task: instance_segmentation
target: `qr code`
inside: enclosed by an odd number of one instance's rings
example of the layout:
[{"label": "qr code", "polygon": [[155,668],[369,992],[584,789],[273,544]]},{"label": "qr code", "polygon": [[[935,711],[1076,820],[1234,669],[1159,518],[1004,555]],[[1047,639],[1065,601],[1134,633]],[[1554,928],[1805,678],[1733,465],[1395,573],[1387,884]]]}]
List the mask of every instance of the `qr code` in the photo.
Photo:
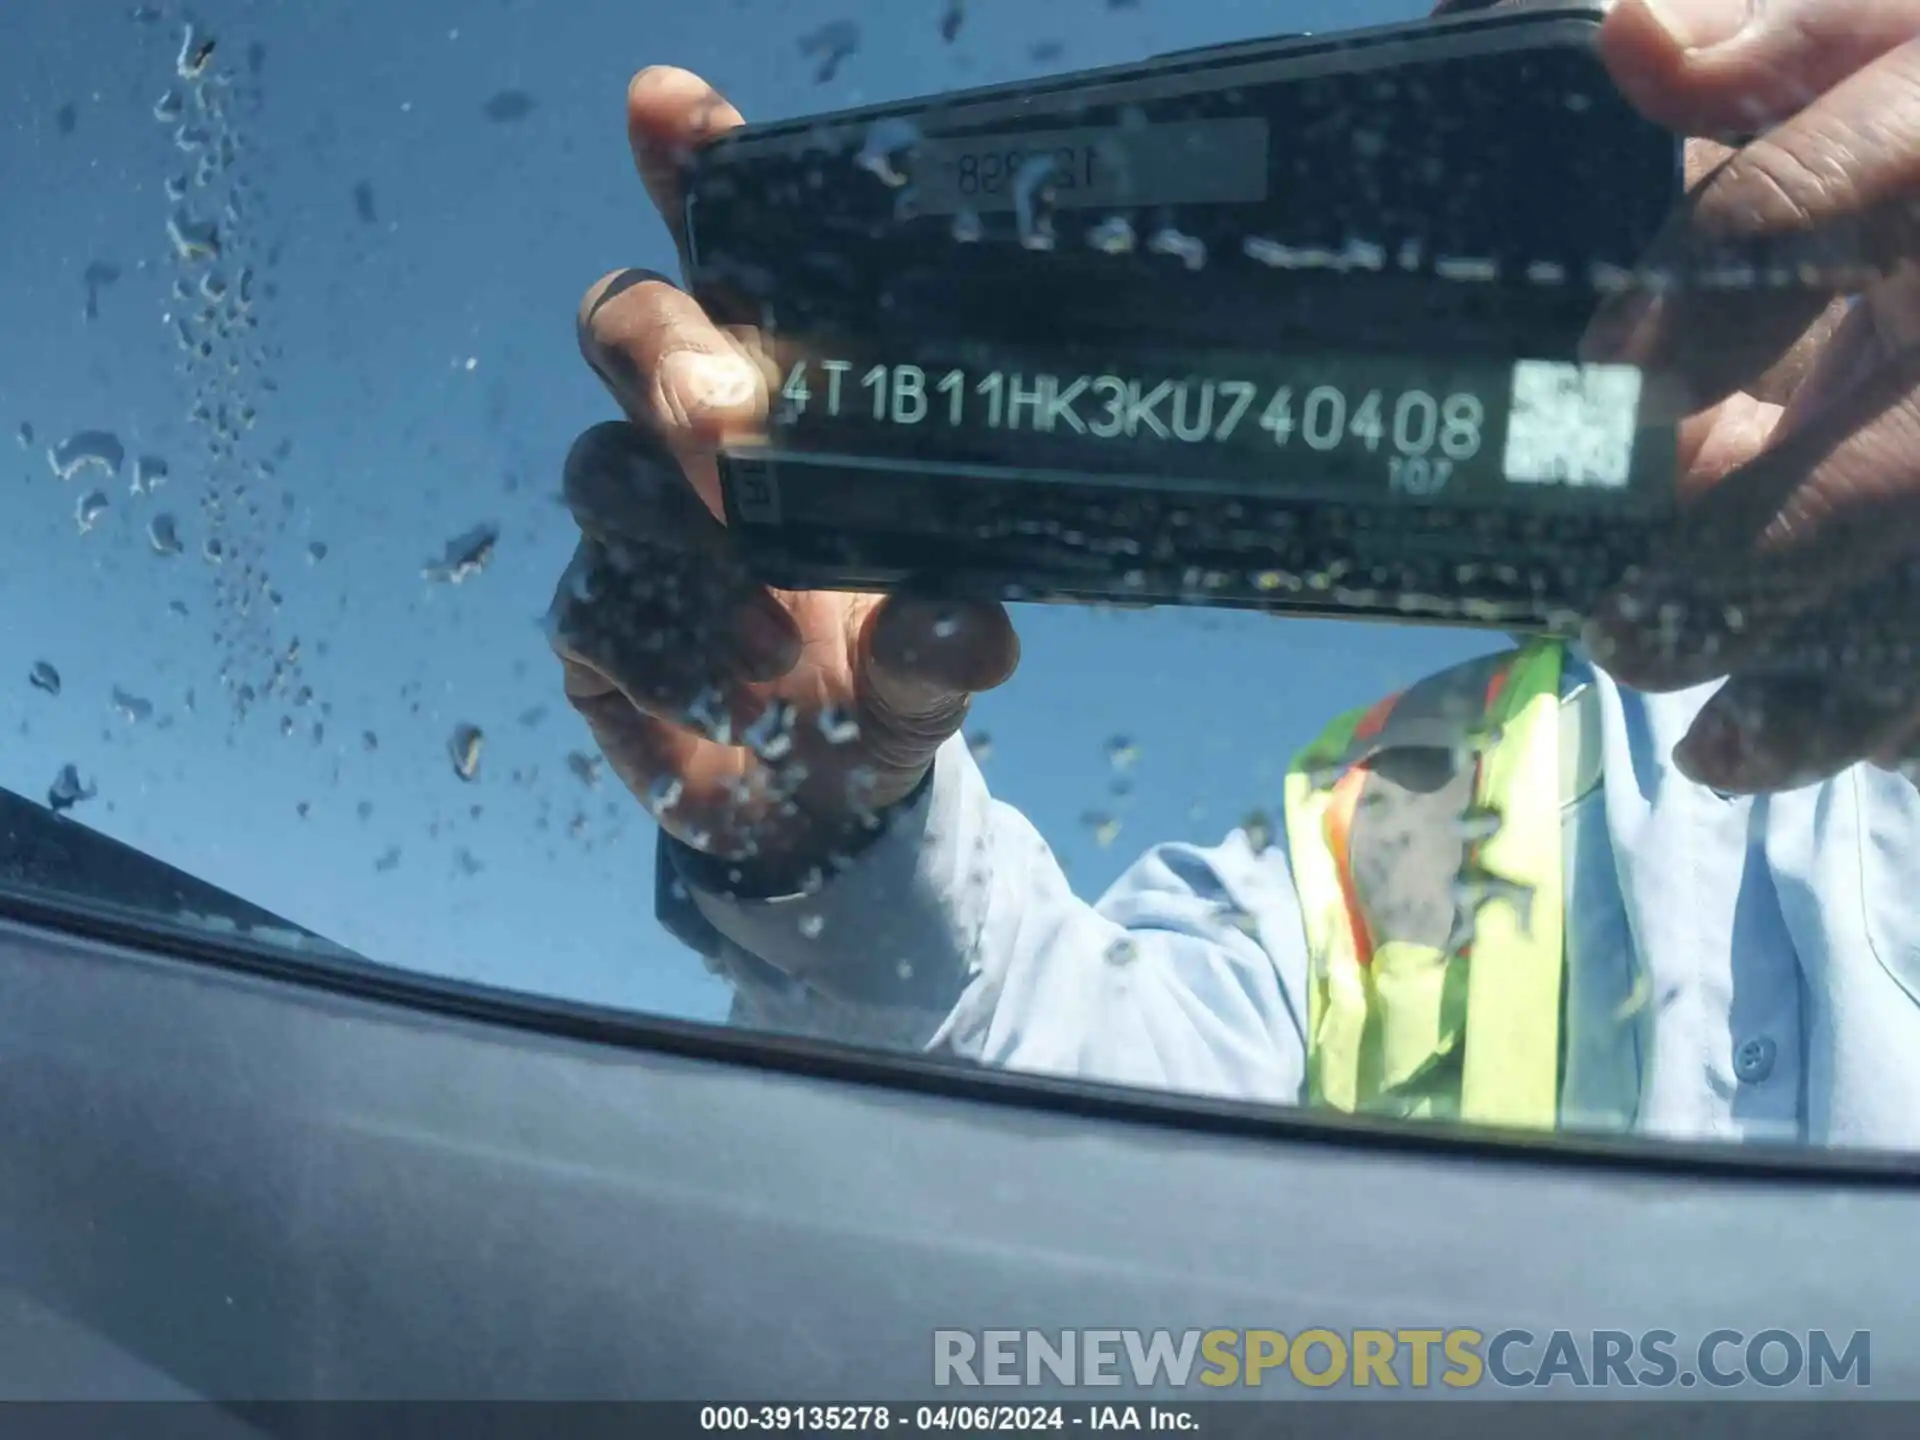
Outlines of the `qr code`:
[{"label": "qr code", "polygon": [[1516,363],[1504,474],[1510,482],[1624,489],[1629,482],[1642,388],[1642,373],[1637,367],[1524,360]]}]

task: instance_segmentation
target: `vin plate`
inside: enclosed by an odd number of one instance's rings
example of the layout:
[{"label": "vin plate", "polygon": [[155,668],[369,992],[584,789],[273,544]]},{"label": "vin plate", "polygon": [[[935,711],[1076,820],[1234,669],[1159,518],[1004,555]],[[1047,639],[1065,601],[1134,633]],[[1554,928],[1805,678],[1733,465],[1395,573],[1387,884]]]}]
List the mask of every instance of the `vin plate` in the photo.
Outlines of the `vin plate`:
[{"label": "vin plate", "polygon": [[923,340],[915,345],[777,346],[778,384],[764,441],[740,447],[769,460],[962,476],[983,475],[1144,486],[1172,493],[1202,490],[1511,504],[1515,487],[1630,508],[1645,499],[1634,482],[1659,463],[1640,454],[1641,373],[1631,367],[1527,359],[1223,352],[1179,357],[1061,349],[1046,355],[982,346],[945,347]]},{"label": "vin plate", "polygon": [[1250,116],[1130,127],[1104,127],[923,139],[914,146],[910,159],[915,209],[926,215],[1015,211],[1044,191],[1055,209],[1203,203],[1259,203],[1268,197],[1270,127],[1264,118]]}]

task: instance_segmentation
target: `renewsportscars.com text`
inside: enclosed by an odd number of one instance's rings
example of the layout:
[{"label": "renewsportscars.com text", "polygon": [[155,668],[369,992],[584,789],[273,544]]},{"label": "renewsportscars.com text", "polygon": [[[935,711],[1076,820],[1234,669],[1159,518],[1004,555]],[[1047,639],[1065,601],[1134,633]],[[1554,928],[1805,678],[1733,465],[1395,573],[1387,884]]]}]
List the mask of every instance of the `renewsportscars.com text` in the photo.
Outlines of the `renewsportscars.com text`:
[{"label": "renewsportscars.com text", "polygon": [[1078,1387],[1351,1388],[1731,1388],[1739,1386],[1866,1389],[1871,1383],[1871,1343],[1868,1331],[1717,1330],[1687,1341],[1674,1332],[1481,1330],[1462,1328],[1360,1329],[1341,1331],[1088,1329],[1051,1331],[999,1329],[935,1331],[933,1379],[941,1387],[1071,1386]]}]

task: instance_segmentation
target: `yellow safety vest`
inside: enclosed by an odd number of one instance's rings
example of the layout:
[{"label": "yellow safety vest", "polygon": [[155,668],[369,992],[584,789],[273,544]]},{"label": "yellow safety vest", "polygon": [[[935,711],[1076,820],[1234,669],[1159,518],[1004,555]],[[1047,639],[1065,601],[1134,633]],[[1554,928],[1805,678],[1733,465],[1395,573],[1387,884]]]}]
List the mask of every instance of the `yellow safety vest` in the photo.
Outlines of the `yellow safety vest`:
[{"label": "yellow safety vest", "polygon": [[1551,1129],[1558,1116],[1564,957],[1561,804],[1564,785],[1560,644],[1539,641],[1437,675],[1372,707],[1343,716],[1297,757],[1286,781],[1285,822],[1310,951],[1309,1101],[1339,1110]]}]

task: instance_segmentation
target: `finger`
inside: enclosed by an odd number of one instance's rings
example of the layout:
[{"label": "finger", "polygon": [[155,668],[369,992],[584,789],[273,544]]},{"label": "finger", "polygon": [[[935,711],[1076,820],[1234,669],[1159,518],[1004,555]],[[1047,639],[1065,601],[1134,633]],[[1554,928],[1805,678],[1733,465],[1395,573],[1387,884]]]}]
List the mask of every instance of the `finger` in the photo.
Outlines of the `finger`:
[{"label": "finger", "polygon": [[925,710],[940,696],[951,693],[978,694],[995,688],[1010,678],[1019,661],[1019,642],[1006,609],[997,602],[940,600],[910,595],[894,595],[878,606],[867,621],[863,656],[872,668],[872,681],[885,704],[904,714]]},{"label": "finger", "polygon": [[1920,769],[1920,701],[1909,707],[1906,724],[1891,731],[1891,738],[1876,747],[1871,757],[1872,762],[1881,768],[1893,771]]},{"label": "finger", "polygon": [[549,635],[556,652],[601,676],[641,709],[719,737],[741,722],[737,705],[719,700],[741,681],[767,680],[789,671],[799,656],[800,638],[791,616],[732,553],[725,529],[692,496],[669,455],[630,428],[610,424],[584,434],[570,453],[564,491],[585,535],[557,588],[549,617]]},{"label": "finger", "polygon": [[685,226],[680,174],[699,144],[746,123],[740,113],[706,81],[686,70],[657,65],[638,72],[630,83],[627,96],[627,129],[636,167],[653,203],[673,235],[678,252],[685,254]]},{"label": "finger", "polygon": [[750,753],[695,737],[637,708],[617,694],[572,700],[617,776],[664,829],[698,851],[742,861],[805,827],[783,812],[777,800],[768,807],[768,773]]},{"label": "finger", "polygon": [[768,410],[768,382],[759,360],[738,338],[714,325],[694,299],[652,271],[627,270],[605,277],[589,290],[580,307],[577,330],[581,352],[632,421],[660,435],[677,454],[712,449],[731,437],[758,432]]},{"label": "finger", "polygon": [[1860,762],[1897,750],[1912,734],[1915,689],[1920,669],[1911,667],[1873,676],[1857,668],[1840,668],[1835,673],[1782,676],[1735,675],[1709,702],[1674,753],[1675,764],[1688,778],[1728,793],[1749,794],[1775,793],[1825,781]]},{"label": "finger", "polygon": [[660,564],[660,554],[583,540],[556,590],[547,619],[548,642],[575,678],[590,671],[595,683],[569,683],[569,693],[585,697],[615,691],[638,708],[719,743],[734,744],[757,712],[754,698],[746,688],[782,663],[759,649],[751,627],[764,624],[769,635],[780,622],[775,617],[747,619],[754,596],[735,599],[707,580],[702,572]]},{"label": "finger", "polygon": [[743,577],[744,568],[735,554],[723,523],[704,506],[688,481],[679,456],[655,433],[624,422],[606,422],[581,433],[570,449],[563,468],[562,499],[585,536],[604,542],[620,541],[659,545],[688,555],[687,562],[732,569]]},{"label": "finger", "polygon": [[[616,775],[657,820],[688,802],[686,780],[711,768],[702,762],[707,742],[637,708],[615,690],[594,694],[573,691],[570,666],[568,700],[583,719]],[[690,809],[705,809],[706,796],[691,800]]]},{"label": "finger", "polygon": [[1683,505],[1692,506],[1727,477],[1763,453],[1779,428],[1783,406],[1766,403],[1744,393],[1737,393],[1717,406],[1686,418],[1678,428],[1676,493]]},{"label": "finger", "polygon": [[1601,54],[1617,86],[1648,118],[1686,135],[1752,135],[1791,117],[1846,79],[1920,34],[1920,0],[1619,0],[1601,32]]},{"label": "finger", "polygon": [[[1740,670],[1788,643],[1808,616],[1823,615],[1844,598],[1852,608],[1825,623],[1847,640],[1895,635],[1920,538],[1920,348],[1881,365],[1862,385],[1782,421],[1765,451],[1691,503],[1647,569],[1597,608],[1586,632],[1595,659],[1622,681],[1648,691],[1680,689]],[[1876,583],[1901,590],[1890,602],[1874,599]],[[1843,364],[1850,345],[1841,344],[1835,364]],[[1817,375],[1808,384],[1818,393],[1826,383]]]},{"label": "finger", "polygon": [[1736,151],[1691,190],[1645,258],[1646,285],[1612,297],[1600,310],[1582,345],[1588,359],[1635,364],[1686,381],[1697,405],[1709,404],[1772,369],[1837,297],[1865,291],[1895,272],[1920,248],[1920,109],[1910,102],[1920,83],[1919,42],[1896,49],[1836,85],[1812,105]]},{"label": "finger", "polygon": [[963,723],[973,695],[993,689],[1011,677],[1019,662],[1019,641],[1005,608],[996,602],[940,600],[896,594],[864,614],[854,644],[856,692],[864,719],[863,738],[879,764],[899,774],[916,773]]},{"label": "finger", "polygon": [[1862,305],[1850,306],[1837,326],[1829,334],[1825,345],[1809,364],[1783,411],[1775,443],[1780,443],[1844,402],[1851,394],[1870,383],[1875,373],[1887,366],[1895,352],[1883,343],[1874,308]]}]

